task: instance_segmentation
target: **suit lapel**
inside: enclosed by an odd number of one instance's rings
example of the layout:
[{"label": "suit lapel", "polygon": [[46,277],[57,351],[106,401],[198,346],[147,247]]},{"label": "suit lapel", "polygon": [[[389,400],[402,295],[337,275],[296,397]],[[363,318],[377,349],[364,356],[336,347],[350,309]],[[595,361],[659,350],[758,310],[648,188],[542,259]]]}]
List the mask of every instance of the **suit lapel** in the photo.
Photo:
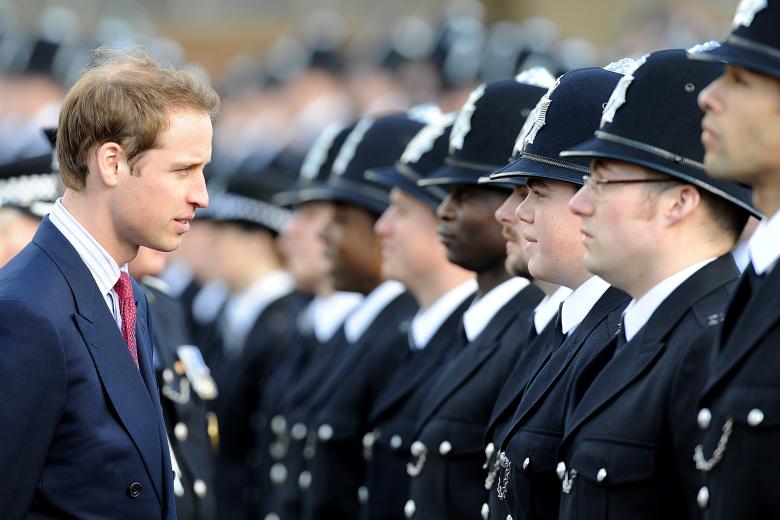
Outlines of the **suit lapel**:
[{"label": "suit lapel", "polygon": [[522,422],[527,414],[547,395],[554,385],[563,374],[579,350],[596,327],[615,309],[627,302],[627,294],[615,288],[609,287],[574,331],[572,336],[567,338],[561,346],[553,353],[551,357],[528,386],[513,420],[512,431],[516,425]]},{"label": "suit lapel", "polygon": [[712,372],[704,389],[702,395],[706,396],[725,378],[735,369],[738,364],[754,350],[764,336],[775,327],[780,319],[780,290],[780,268],[775,267],[761,283],[756,294],[751,299],[746,308],[736,304],[739,298],[744,295],[747,280],[741,280],[734,301],[730,304],[724,325],[733,323],[733,327],[716,354]]},{"label": "suit lapel", "polygon": [[[70,244],[46,218],[42,223],[34,240],[57,264],[69,284],[76,303],[77,311],[73,317],[92,358],[109,400],[124,427],[141,455],[159,500],[164,503],[162,480],[163,459],[160,438],[159,417],[144,380],[129,354],[126,344],[112,316],[89,271]],[[144,365],[151,365],[151,360],[145,360]],[[157,387],[152,376],[152,389]],[[148,342],[144,348],[149,349]]]}]

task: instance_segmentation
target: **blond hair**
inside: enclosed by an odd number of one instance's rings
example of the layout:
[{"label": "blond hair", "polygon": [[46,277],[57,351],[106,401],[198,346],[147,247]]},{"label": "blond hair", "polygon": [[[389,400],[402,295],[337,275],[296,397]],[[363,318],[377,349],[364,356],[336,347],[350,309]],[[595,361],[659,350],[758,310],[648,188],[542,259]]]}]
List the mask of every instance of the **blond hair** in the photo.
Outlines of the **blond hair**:
[{"label": "blond hair", "polygon": [[191,73],[159,64],[141,47],[118,50],[99,48],[93,52],[93,59],[81,77],[66,95],[60,115],[56,147],[62,180],[66,187],[79,191],[85,189],[88,172],[87,158],[89,151],[108,142],[115,142],[121,146],[126,155],[131,171],[144,152],[155,147],[160,136],[170,126],[170,113],[188,110],[205,113],[213,120],[219,108],[219,97],[212,87]]}]

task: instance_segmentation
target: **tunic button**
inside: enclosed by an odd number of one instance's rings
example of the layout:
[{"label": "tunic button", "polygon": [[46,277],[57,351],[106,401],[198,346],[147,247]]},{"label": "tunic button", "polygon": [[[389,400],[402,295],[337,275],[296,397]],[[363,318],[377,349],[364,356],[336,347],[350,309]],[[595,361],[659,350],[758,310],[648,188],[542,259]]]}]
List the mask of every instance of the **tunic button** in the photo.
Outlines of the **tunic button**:
[{"label": "tunic button", "polygon": [[507,514],[506,520],[513,520],[513,518],[510,513],[508,516]]},{"label": "tunic button", "polygon": [[376,436],[375,432],[368,432],[363,436],[362,443],[364,448],[369,449],[372,447],[375,442],[376,438]]},{"label": "tunic button", "polygon": [[490,511],[489,506],[487,503],[483,503],[481,510],[481,516],[483,520],[488,520]]},{"label": "tunic button", "polygon": [[207,492],[207,487],[204,481],[200,479],[196,479],[193,484],[193,489],[196,495],[201,498],[205,496]]},{"label": "tunic button", "polygon": [[697,419],[698,425],[702,430],[706,430],[710,425],[712,417],[710,410],[707,408],[703,408],[699,411]]},{"label": "tunic button", "polygon": [[172,383],[174,379],[174,375],[171,369],[167,368],[163,370],[162,375],[164,381],[169,384]]},{"label": "tunic button", "polygon": [[308,489],[311,485],[312,479],[312,474],[308,471],[302,471],[299,476],[298,481],[299,487],[304,490]]},{"label": "tunic button", "polygon": [[425,445],[421,442],[419,441],[415,441],[411,446],[411,451],[412,455],[416,457],[421,455],[425,450],[426,449]]},{"label": "tunic button", "polygon": [[607,471],[605,468],[601,468],[597,473],[597,474],[596,478],[598,482],[602,482],[606,479],[607,475]]},{"label": "tunic button", "polygon": [[281,415],[275,415],[271,420],[271,424],[270,422],[272,432],[278,436],[284,434],[287,426],[285,417]]},{"label": "tunic button", "polygon": [[402,445],[403,442],[401,436],[396,434],[391,437],[390,442],[390,446],[395,450],[399,449]]},{"label": "tunic button", "polygon": [[358,490],[358,499],[361,504],[364,504],[368,502],[369,496],[369,492],[366,486],[361,486]]},{"label": "tunic button", "polygon": [[280,485],[286,481],[287,477],[288,471],[285,465],[281,463],[276,463],[271,466],[270,472],[270,479],[273,484]]},{"label": "tunic button", "polygon": [[495,450],[494,444],[491,442],[486,446],[485,453],[486,457],[488,458],[492,457],[493,454]]},{"label": "tunic button", "polygon": [[759,409],[752,409],[749,413],[747,417],[748,424],[753,427],[755,427],[759,425],[763,422],[764,418],[764,413]]},{"label": "tunic button", "polygon": [[175,425],[174,430],[174,434],[177,440],[181,442],[187,441],[188,433],[188,428],[186,424],[180,422]]},{"label": "tunic button", "polygon": [[411,499],[409,499],[406,503],[404,507],[404,513],[406,517],[406,518],[411,519],[414,515],[416,511],[416,506],[415,502]]},{"label": "tunic button", "polygon": [[294,439],[299,441],[304,439],[307,434],[307,429],[304,423],[297,423],[293,425],[291,430],[291,434]]},{"label": "tunic button", "polygon": [[134,483],[130,484],[127,490],[127,493],[130,498],[136,498],[141,494],[143,487],[140,483],[136,482],[132,482]]},{"label": "tunic button", "polygon": [[452,446],[450,442],[445,440],[440,444],[439,449],[439,453],[442,455],[446,455],[452,450]]},{"label": "tunic button", "polygon": [[321,441],[329,441],[333,437],[334,433],[332,426],[326,423],[321,425],[318,430],[318,436]]},{"label": "tunic button", "polygon": [[280,520],[280,518],[278,514],[274,513],[268,513],[264,518],[264,520]]},{"label": "tunic button", "polygon": [[561,461],[562,462],[559,462],[556,468],[556,472],[559,479],[562,480],[564,479],[566,471],[566,467],[565,463]]},{"label": "tunic button", "polygon": [[531,462],[530,458],[526,457],[523,462],[522,467],[526,471],[529,467],[531,463]]},{"label": "tunic button", "polygon": [[697,495],[697,500],[699,507],[703,510],[707,508],[710,496],[708,489],[705,485],[699,491]]}]

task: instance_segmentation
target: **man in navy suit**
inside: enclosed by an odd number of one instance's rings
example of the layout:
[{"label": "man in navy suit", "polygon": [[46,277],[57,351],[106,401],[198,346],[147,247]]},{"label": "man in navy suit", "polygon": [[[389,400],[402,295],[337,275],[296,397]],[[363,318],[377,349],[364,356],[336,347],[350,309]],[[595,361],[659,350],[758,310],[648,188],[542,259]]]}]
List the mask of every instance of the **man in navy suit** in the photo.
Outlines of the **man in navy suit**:
[{"label": "man in navy suit", "polygon": [[0,461],[0,518],[175,518],[172,470],[152,362],[152,344],[147,301],[141,289],[128,277],[126,263],[135,257],[141,245],[166,252],[177,248],[197,209],[209,204],[202,170],[211,157],[212,119],[220,103],[215,91],[189,74],[160,66],[140,50],[97,52],[93,63],[66,96],[60,118],[57,152],[66,192],[43,221],[32,242],[0,271]]}]

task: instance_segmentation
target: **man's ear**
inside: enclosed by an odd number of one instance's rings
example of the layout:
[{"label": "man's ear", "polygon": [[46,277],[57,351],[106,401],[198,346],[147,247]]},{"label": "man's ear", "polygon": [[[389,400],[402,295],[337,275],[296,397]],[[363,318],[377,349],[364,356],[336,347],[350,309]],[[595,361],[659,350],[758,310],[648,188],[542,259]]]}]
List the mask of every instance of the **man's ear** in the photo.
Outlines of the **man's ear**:
[{"label": "man's ear", "polygon": [[684,219],[696,209],[701,203],[701,196],[698,190],[693,186],[689,184],[682,184],[668,192],[673,195],[666,207],[665,216],[670,225],[672,225]]},{"label": "man's ear", "polygon": [[120,145],[114,142],[107,142],[96,149],[94,157],[96,162],[98,176],[101,182],[104,186],[111,187],[117,185],[121,174],[126,173],[129,169],[125,154]]}]

